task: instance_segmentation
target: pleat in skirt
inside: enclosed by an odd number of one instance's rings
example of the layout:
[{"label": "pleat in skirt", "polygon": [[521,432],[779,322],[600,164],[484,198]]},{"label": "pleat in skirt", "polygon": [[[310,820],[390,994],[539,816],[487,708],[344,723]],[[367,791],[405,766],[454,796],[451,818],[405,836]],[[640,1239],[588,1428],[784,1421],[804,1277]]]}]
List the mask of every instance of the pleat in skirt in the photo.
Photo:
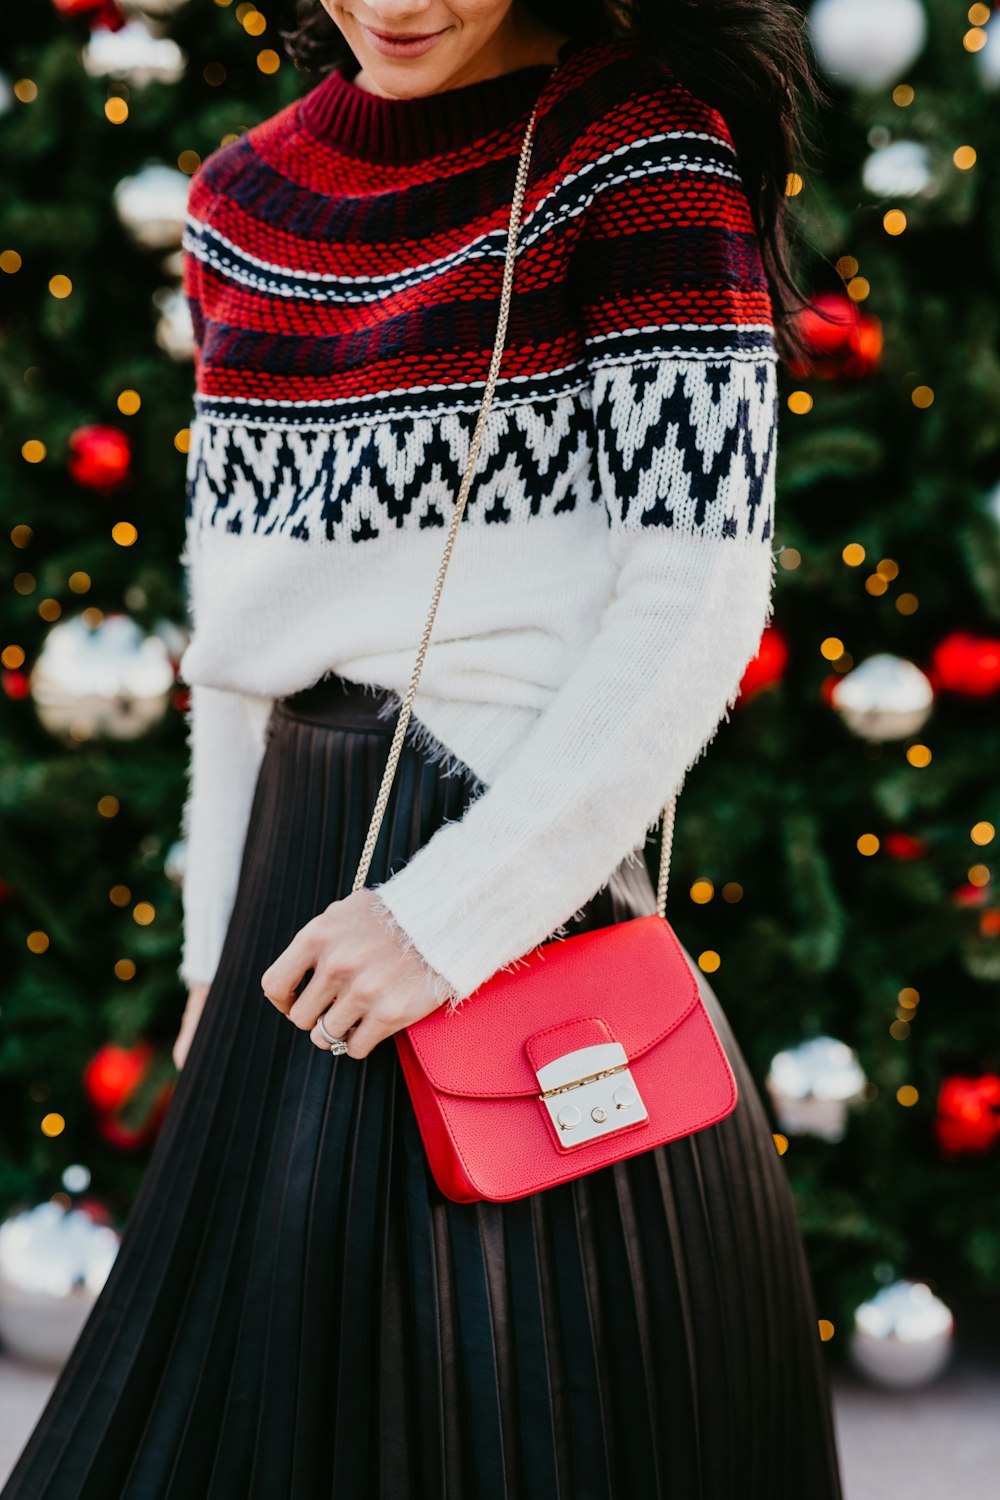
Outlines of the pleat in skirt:
[{"label": "pleat in skirt", "polygon": [[[274,705],[252,807],[235,903],[216,977],[125,1228],[117,1259],[0,1500],[842,1500],[827,1370],[793,1197],[757,1089],[715,992],[687,954],[737,1079],[740,1100],[729,1118],[699,1132],[514,1203],[453,1204],[434,1185],[391,1038],[360,1060],[330,1057],[261,995],[260,977],[310,917],[351,892],[395,723],[378,719],[379,695],[333,676]],[[406,738],[367,882],[384,880],[484,789],[469,769],[427,753],[427,737]],[[655,889],[641,861],[627,861],[569,926],[570,934],[655,912]]]}]

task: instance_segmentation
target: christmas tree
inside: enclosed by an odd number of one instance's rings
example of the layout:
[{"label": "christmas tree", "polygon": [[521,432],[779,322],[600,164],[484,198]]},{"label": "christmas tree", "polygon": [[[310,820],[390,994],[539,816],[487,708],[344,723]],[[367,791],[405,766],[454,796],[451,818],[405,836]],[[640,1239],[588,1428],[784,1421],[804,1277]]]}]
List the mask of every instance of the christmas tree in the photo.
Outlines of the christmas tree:
[{"label": "christmas tree", "polygon": [[[810,126],[818,151],[786,184],[798,230],[798,274],[813,303],[799,314],[809,351],[781,368],[775,614],[731,718],[687,778],[678,806],[667,915],[717,991],[762,1089],[797,1203],[826,1336],[838,1354],[857,1305],[900,1277],[925,1280],[950,1307],[981,1311],[1000,1288],[1000,1051],[994,1019],[1000,975],[1000,905],[993,884],[1000,746],[1000,377],[995,92],[1000,79],[1000,24],[982,3],[961,11],[935,0],[821,0],[803,15],[832,101]],[[0,912],[7,956],[0,1041],[5,1126],[0,1154],[0,1215],[41,1200],[90,1201],[124,1221],[176,1077],[170,1055],[184,1000],[178,979],[187,689],[176,673],[187,627],[180,566],[184,473],[193,388],[191,321],[181,287],[180,241],[189,180],[208,154],[305,92],[318,78],[291,64],[280,37],[293,15],[231,0],[7,0],[0,43],[0,320],[0,471],[8,558],[2,648]]]}]

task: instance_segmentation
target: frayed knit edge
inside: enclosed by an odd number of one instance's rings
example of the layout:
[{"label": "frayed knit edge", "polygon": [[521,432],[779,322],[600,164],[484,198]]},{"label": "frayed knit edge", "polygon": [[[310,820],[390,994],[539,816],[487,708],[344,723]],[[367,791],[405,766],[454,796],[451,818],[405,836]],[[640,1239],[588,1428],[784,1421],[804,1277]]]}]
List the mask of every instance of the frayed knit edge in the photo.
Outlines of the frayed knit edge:
[{"label": "frayed knit edge", "polygon": [[[421,754],[428,763],[439,767],[443,776],[457,776],[474,780],[482,791],[486,787],[474,774],[466,763],[456,755],[419,719],[411,712],[404,740]],[[387,721],[398,716],[402,706],[402,698],[393,691],[390,697],[377,709],[379,720]]]},{"label": "frayed knit edge", "polygon": [[439,1006],[447,1002],[454,1009],[459,1002],[458,991],[426,961],[408,934],[401,926],[376,889],[368,888],[375,899],[377,914],[388,932],[392,934],[407,952],[412,951],[418,959],[430,983],[436,1001]]}]

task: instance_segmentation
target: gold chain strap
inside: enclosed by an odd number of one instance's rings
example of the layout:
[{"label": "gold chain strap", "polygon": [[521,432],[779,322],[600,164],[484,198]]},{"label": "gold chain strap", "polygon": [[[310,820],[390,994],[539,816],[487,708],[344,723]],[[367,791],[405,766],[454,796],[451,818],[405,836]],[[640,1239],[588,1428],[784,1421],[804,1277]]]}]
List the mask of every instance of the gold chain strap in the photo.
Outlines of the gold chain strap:
[{"label": "gold chain strap", "polygon": [[[443,586],[444,578],[468,495],[476,459],[498,376],[508,319],[517,236],[529,166],[537,107],[537,103],[529,119],[521,152],[512,204],[500,304],[500,314],[492,360],[463,478],[449,530],[428,614],[409,685],[403,701],[363,852],[351,893],[363,888],[374,851],[411,713],[418,683]],[[657,911],[661,917],[665,915],[667,884],[676,800],[676,793],[664,807],[660,865],[657,892]]]}]

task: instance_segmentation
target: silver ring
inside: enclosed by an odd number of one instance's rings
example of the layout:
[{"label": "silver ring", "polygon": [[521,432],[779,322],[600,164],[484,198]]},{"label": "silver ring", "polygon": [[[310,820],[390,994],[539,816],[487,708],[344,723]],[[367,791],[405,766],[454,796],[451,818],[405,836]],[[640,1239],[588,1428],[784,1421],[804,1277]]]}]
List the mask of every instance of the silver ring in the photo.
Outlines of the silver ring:
[{"label": "silver ring", "polygon": [[348,1045],[345,1039],[331,1036],[324,1024],[324,1020],[322,1016],[317,1021],[318,1028],[322,1036],[330,1045],[331,1054],[338,1056],[348,1054]]}]

